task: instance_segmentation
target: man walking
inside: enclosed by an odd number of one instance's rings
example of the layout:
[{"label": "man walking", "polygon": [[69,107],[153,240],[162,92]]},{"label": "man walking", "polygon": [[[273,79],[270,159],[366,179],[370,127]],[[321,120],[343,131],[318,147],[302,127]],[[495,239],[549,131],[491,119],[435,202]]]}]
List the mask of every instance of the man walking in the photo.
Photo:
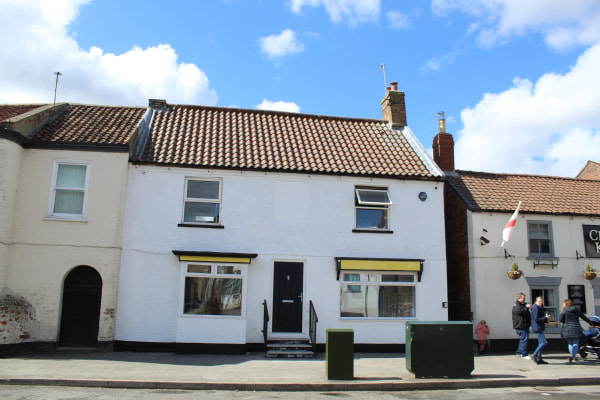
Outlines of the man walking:
[{"label": "man walking", "polygon": [[538,364],[547,364],[547,362],[542,359],[542,353],[547,344],[547,341],[545,337],[545,324],[550,321],[550,315],[547,314],[543,306],[543,301],[542,297],[537,297],[534,304],[531,308],[531,315],[532,331],[537,334],[538,345],[532,356],[534,361]]},{"label": "man walking", "polygon": [[531,316],[529,310],[531,306],[530,304],[526,304],[526,297],[524,293],[518,293],[516,301],[512,308],[512,317],[513,327],[518,335],[519,337],[519,344],[516,353],[524,359],[532,359],[528,354],[528,346],[529,332],[531,324]]}]

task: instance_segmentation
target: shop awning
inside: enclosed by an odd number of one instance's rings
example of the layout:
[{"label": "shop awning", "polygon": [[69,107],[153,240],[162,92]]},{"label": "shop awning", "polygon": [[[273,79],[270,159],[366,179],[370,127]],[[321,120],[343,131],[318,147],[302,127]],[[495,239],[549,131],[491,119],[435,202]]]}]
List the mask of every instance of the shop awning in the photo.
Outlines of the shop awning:
[{"label": "shop awning", "polygon": [[257,257],[258,254],[252,253],[243,253],[221,252],[195,251],[173,250],[172,253],[179,257],[179,261],[202,262],[217,262],[240,263],[250,263],[252,259]]},{"label": "shop awning", "polygon": [[362,270],[385,271],[414,271],[418,272],[418,281],[421,281],[423,269],[424,260],[420,259],[399,259],[365,258],[356,258],[336,257],[336,267],[338,271],[338,279],[340,270]]}]

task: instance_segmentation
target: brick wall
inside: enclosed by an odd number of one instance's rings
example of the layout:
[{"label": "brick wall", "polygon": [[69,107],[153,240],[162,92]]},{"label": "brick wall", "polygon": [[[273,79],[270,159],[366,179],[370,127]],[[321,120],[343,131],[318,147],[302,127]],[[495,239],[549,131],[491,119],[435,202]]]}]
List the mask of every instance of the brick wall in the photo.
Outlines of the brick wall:
[{"label": "brick wall", "polygon": [[469,263],[468,242],[467,211],[466,205],[460,198],[453,188],[446,184],[444,188],[445,223],[446,235],[446,246],[448,289],[449,313],[449,319],[457,321],[472,320],[470,297]]},{"label": "brick wall", "polygon": [[35,310],[33,306],[22,297],[6,288],[0,293],[0,344],[11,344],[24,342],[29,340],[34,333],[36,322]]}]

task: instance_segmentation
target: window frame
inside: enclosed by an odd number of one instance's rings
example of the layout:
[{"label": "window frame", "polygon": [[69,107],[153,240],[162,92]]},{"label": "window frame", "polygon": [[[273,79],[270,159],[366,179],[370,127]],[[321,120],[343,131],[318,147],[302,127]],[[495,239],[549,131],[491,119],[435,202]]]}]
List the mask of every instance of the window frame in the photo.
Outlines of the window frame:
[{"label": "window frame", "polygon": [[[534,290],[538,291],[542,291],[541,296],[543,299],[544,304],[543,306],[548,313],[548,309],[555,310],[551,322],[555,323],[559,321],[560,309],[559,286],[549,285],[530,285],[529,289],[530,293],[531,304],[535,304],[535,299],[541,295],[534,295]],[[547,306],[545,291],[548,291],[551,290],[554,292],[553,297],[556,306],[550,307]],[[560,332],[560,325],[554,324],[546,324],[546,331],[550,333]]]},{"label": "window frame", "polygon": [[[247,264],[243,263],[223,262],[187,261],[189,262],[182,262],[181,271],[181,296],[179,304],[179,316],[185,318],[226,318],[241,319],[245,318],[246,306],[246,284]],[[204,278],[213,279],[217,278],[226,279],[237,280],[241,281],[241,306],[239,315],[223,314],[205,314],[185,313],[186,301],[186,282],[187,278]],[[194,272],[189,272],[187,268],[191,265],[206,266],[210,266],[210,273]],[[228,274],[218,273],[219,267],[236,267],[240,269],[240,274]]]},{"label": "window frame", "polygon": [[[52,177],[46,219],[82,221],[87,221],[87,206],[89,190],[89,186],[91,166],[91,162],[86,160],[54,160],[53,164]],[[85,176],[84,187],[80,189],[76,188],[61,188],[57,186],[59,166],[66,165],[85,166]],[[54,211],[55,207],[57,190],[67,190],[83,192],[82,207],[81,213],[60,213]]]},{"label": "window frame", "polygon": [[[554,250],[552,222],[553,221],[534,220],[527,220],[527,238],[528,258],[533,259],[555,259]],[[549,244],[549,253],[535,253],[531,251],[531,241],[533,240],[540,241],[544,240],[548,240]],[[538,225],[547,225],[548,229],[548,236],[546,237],[539,234],[532,234],[531,230],[531,226],[535,224]]]},{"label": "window frame", "polygon": [[[382,321],[391,320],[395,321],[402,320],[412,320],[417,319],[417,303],[418,295],[417,291],[418,277],[417,272],[409,271],[395,271],[373,270],[342,270],[340,279],[339,320],[369,321]],[[342,309],[343,304],[342,297],[346,294],[353,294],[362,293],[364,285],[377,288],[377,310],[378,316],[381,312],[379,295],[381,287],[412,287],[414,296],[412,306],[414,315],[410,316],[387,317],[355,316],[342,315],[344,311]],[[404,281],[383,281],[383,275],[408,276],[412,277],[412,281],[402,282]],[[345,280],[345,275],[355,275],[358,274],[367,274],[367,281],[355,281]],[[376,276],[376,280],[371,280],[371,274]]]},{"label": "window frame", "polygon": [[[393,203],[389,191],[389,187],[377,187],[355,186],[354,191],[354,200],[355,204],[354,209],[354,232],[390,232],[390,207]],[[359,219],[358,214],[359,210],[375,210],[382,211],[386,222],[384,227],[359,227],[358,224]],[[369,201],[362,198],[363,192],[374,192],[385,193],[386,201]]]},{"label": "window frame", "polygon": [[[223,184],[222,179],[209,178],[189,176],[185,178],[183,194],[181,221],[180,225],[187,226],[191,225],[194,226],[198,226],[221,227],[222,203],[222,188]],[[186,205],[187,202],[194,203],[217,204],[217,214],[214,222],[205,221],[203,222],[185,221]],[[187,197],[188,189],[188,184],[190,181],[213,182],[218,182],[218,198],[214,199],[195,197]]]}]

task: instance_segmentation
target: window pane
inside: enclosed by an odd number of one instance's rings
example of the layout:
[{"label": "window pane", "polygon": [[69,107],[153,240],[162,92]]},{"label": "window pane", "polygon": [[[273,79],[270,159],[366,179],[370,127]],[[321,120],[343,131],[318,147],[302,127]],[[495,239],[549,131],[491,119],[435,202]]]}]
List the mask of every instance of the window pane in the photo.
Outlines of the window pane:
[{"label": "window pane", "polygon": [[385,282],[414,282],[414,276],[412,275],[397,275],[383,274],[382,277],[382,281]]},{"label": "window pane", "polygon": [[381,286],[379,289],[379,316],[382,317],[392,318],[405,317],[415,317],[415,288],[412,286]]},{"label": "window pane", "polygon": [[85,189],[86,165],[77,165],[59,164],[57,169],[56,186],[58,188]]},{"label": "window pane", "polygon": [[365,273],[344,273],[344,281],[357,282],[368,282],[369,280],[369,274]]},{"label": "window pane", "polygon": [[210,181],[188,180],[187,183],[187,198],[212,199],[219,199],[219,181]]},{"label": "window pane", "polygon": [[199,265],[192,264],[188,265],[187,270],[190,273],[201,273],[210,274],[211,270],[211,266],[209,265]]},{"label": "window pane", "polygon": [[83,191],[69,190],[61,190],[57,189],[55,192],[55,196],[54,207],[53,212],[60,214],[83,214],[83,205],[84,193]]},{"label": "window pane", "polygon": [[371,229],[387,229],[388,225],[387,216],[387,209],[376,209],[356,208],[356,228]]},{"label": "window pane", "polygon": [[217,269],[217,274],[228,274],[241,275],[241,267],[239,266],[218,266]]},{"label": "window pane", "polygon": [[219,214],[219,204],[215,203],[186,202],[184,209],[184,222],[201,223],[217,223]]},{"label": "window pane", "polygon": [[376,205],[374,204],[383,205],[390,205],[391,203],[387,190],[375,190],[361,189],[357,189],[356,192],[359,204],[367,204]]},{"label": "window pane", "polygon": [[186,277],[185,282],[184,307],[184,314],[211,315],[225,315],[240,316],[242,304],[242,279],[214,278]]},{"label": "window pane", "polygon": [[[359,285],[346,285],[342,285],[341,302],[341,308],[340,313],[341,317],[357,317],[374,318],[378,316],[377,293],[377,286]],[[354,291],[354,287],[359,287],[360,290]]]},{"label": "window pane", "polygon": [[536,236],[539,234],[539,224],[538,224],[533,223],[529,224],[529,231],[530,235],[535,237]]}]

